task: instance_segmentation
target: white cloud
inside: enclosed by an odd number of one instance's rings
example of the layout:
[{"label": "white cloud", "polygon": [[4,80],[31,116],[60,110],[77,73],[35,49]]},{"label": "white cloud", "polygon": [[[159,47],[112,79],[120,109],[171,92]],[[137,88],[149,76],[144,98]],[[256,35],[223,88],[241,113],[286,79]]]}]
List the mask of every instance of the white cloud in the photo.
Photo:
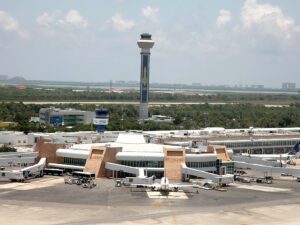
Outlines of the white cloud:
[{"label": "white cloud", "polygon": [[77,10],[70,10],[67,14],[63,19],[59,21],[62,25],[67,26],[71,26],[79,28],[86,28],[88,26],[88,22],[83,18]]},{"label": "white cloud", "polygon": [[[163,32],[159,32],[155,35],[153,35],[153,39],[158,39],[157,44],[164,51],[180,51],[186,53],[209,53],[213,54],[218,53],[233,55],[249,53],[259,55],[270,55],[286,53],[300,53],[300,27],[292,18],[285,14],[279,6],[268,4],[261,4],[254,0],[246,0],[240,12],[240,21],[235,21],[236,25],[231,25],[232,21],[232,17],[231,12],[223,9],[219,11],[218,17],[216,21],[215,27],[209,30],[195,30],[194,32],[183,26],[183,30],[177,32],[173,29],[169,28]],[[173,46],[178,46],[175,50]]]},{"label": "white cloud", "polygon": [[157,22],[158,20],[157,15],[159,11],[159,9],[158,8],[154,8],[150,6],[148,6],[142,9],[142,14],[144,17],[149,19],[153,21],[153,22]]},{"label": "white cloud", "polygon": [[112,24],[114,29],[118,31],[124,32],[125,31],[131,30],[135,25],[135,22],[131,20],[127,20],[123,19],[122,15],[121,14],[118,14],[114,15],[111,19]]},{"label": "white cloud", "polygon": [[41,26],[51,28],[49,27],[74,28],[78,28],[80,29],[85,28],[88,26],[88,22],[81,15],[77,10],[72,9],[64,16],[60,16],[58,12],[52,13],[44,12],[43,14],[37,17],[36,22]]},{"label": "white cloud", "polygon": [[256,33],[265,34],[276,38],[285,39],[290,39],[296,30],[295,23],[293,19],[289,17],[284,15],[280,7],[269,4],[260,4],[255,1],[257,0],[246,0],[241,13],[241,18],[242,28],[248,31],[253,31]]},{"label": "white cloud", "polygon": [[5,30],[12,31],[19,29],[19,25],[18,21],[6,13],[7,12],[0,11],[0,23],[1,25]]},{"label": "white cloud", "polygon": [[44,26],[50,26],[55,24],[56,22],[56,15],[54,14],[50,14],[46,12],[43,13],[43,14],[37,17],[36,21],[39,25]]},{"label": "white cloud", "polygon": [[231,12],[223,9],[219,11],[219,15],[216,22],[216,26],[219,27],[223,27],[227,25],[227,24],[231,22]]},{"label": "white cloud", "polygon": [[0,11],[0,26],[3,30],[8,31],[14,32],[17,33],[19,37],[23,38],[27,38],[29,37],[29,33],[20,27],[19,22],[14,18],[7,13],[3,11]]}]

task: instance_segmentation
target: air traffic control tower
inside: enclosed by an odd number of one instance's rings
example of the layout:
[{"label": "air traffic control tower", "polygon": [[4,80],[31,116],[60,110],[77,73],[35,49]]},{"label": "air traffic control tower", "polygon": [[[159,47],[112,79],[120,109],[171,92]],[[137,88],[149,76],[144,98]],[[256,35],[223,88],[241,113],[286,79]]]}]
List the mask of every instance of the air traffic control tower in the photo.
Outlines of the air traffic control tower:
[{"label": "air traffic control tower", "polygon": [[150,47],[151,49],[154,45],[154,41],[151,39],[151,35],[147,33],[143,33],[137,43],[139,47],[140,49],[141,47],[141,64],[140,85],[140,109],[139,120],[143,120],[148,118],[148,112],[149,92],[149,82],[150,62]]}]

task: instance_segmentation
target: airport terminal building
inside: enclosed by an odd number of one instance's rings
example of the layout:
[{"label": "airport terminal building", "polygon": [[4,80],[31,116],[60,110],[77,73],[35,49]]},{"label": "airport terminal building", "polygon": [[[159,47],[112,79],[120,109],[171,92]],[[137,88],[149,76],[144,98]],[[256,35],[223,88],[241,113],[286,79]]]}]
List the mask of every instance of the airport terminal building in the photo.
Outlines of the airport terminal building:
[{"label": "airport terminal building", "polygon": [[[261,174],[284,173],[300,175],[298,171],[284,167],[293,162],[288,159],[290,151],[300,142],[300,128],[271,128],[252,129],[243,131],[235,129],[229,130],[218,128],[210,128],[205,130],[187,131],[157,131],[107,132],[99,134],[95,132],[47,133],[37,133],[23,134],[19,132],[0,132],[0,141],[5,145],[9,139],[8,145],[23,149],[12,155],[4,154],[0,155],[0,162],[1,166],[28,164],[37,163],[40,158],[47,158],[47,167],[58,168],[68,171],[83,171],[95,173],[96,177],[147,177],[154,175],[159,178],[165,175],[170,179],[177,180],[183,180],[196,177],[215,180],[231,178],[235,170],[246,169],[250,168],[261,172]],[[29,146],[34,146],[34,154],[24,153],[20,152],[28,152]],[[299,157],[299,152],[293,157]],[[238,153],[252,153],[244,155]]]},{"label": "airport terminal building", "polygon": [[200,146],[219,145],[225,146],[229,149],[232,149],[234,154],[240,154],[244,153],[253,154],[282,154],[287,153],[298,143],[300,143],[300,127],[290,128],[259,128],[237,129],[226,129],[219,127],[213,127],[211,128],[207,128],[200,130],[174,131],[145,131],[144,134],[156,140],[157,143],[168,144],[175,144],[187,146],[192,146],[194,149]]},{"label": "airport terminal building", "polygon": [[95,173],[97,177],[114,177],[137,176],[141,177],[154,175],[159,178],[165,175],[170,179],[176,180],[180,180],[194,175],[182,172],[187,170],[187,168],[213,176],[220,175],[233,174],[234,170],[234,164],[231,160],[228,151],[225,146],[207,146],[205,152],[197,154],[187,151],[185,148],[176,146],[158,144],[146,143],[144,136],[141,134],[128,133],[124,134],[120,134],[115,142],[88,144],[76,144],[68,148],[49,143],[42,138],[37,144],[35,149],[38,153],[40,157],[47,157],[47,162],[49,167],[59,168],[67,170],[80,170]]}]

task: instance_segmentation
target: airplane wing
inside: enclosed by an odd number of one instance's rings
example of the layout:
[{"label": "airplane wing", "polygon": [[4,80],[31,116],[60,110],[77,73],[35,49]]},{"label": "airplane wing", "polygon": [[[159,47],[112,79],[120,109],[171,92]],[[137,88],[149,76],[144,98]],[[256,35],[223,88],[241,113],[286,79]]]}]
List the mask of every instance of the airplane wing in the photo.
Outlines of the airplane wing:
[{"label": "airplane wing", "polygon": [[154,188],[160,185],[156,183],[152,184],[144,184],[140,183],[142,184],[130,184],[130,187],[143,188]]},{"label": "airplane wing", "polygon": [[178,188],[176,189],[185,188],[196,188],[209,190],[213,189],[204,185],[194,184],[170,184],[170,187],[173,188]]}]

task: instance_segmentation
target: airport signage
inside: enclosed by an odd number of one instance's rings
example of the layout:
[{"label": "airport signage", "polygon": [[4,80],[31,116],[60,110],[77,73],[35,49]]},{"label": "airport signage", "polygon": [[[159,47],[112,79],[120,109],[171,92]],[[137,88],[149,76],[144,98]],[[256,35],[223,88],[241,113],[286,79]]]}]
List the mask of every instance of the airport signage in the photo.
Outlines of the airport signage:
[{"label": "airport signage", "polygon": [[93,120],[93,124],[96,125],[108,125],[108,119],[98,118],[94,118]]}]

